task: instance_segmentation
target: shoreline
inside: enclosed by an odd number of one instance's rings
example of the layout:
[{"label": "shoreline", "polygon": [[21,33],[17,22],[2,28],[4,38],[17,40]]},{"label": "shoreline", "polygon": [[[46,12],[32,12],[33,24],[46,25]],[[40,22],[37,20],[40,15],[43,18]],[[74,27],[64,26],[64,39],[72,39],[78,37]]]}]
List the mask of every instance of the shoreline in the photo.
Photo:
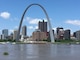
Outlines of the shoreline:
[{"label": "shoreline", "polygon": [[13,44],[65,44],[70,45],[75,44],[76,45],[80,45],[80,42],[53,42],[55,43],[51,42],[40,41],[38,42],[0,42],[0,44],[10,44],[8,43]]}]

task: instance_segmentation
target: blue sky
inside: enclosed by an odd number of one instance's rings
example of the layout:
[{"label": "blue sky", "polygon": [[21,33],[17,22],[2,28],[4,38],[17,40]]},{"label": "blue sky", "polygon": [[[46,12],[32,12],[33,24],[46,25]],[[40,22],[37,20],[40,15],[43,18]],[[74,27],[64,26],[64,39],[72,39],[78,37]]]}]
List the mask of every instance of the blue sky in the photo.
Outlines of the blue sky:
[{"label": "blue sky", "polygon": [[[58,27],[63,27],[65,29],[70,29],[72,33],[73,32],[76,32],[74,31],[80,30],[80,0],[0,0],[0,33],[1,31],[1,30],[5,29],[9,29],[9,32],[11,32],[16,29],[18,28],[22,14],[23,14],[23,12],[27,6],[33,3],[37,3],[43,6],[46,10],[49,16],[52,26],[53,29],[54,27],[54,29]],[[27,31],[28,33],[26,34],[31,35],[33,31],[37,28],[37,22],[40,20],[46,19],[45,15],[41,8],[37,6],[33,6],[31,7],[30,7],[26,14],[24,18],[23,24],[21,25],[26,25],[27,27]]]}]

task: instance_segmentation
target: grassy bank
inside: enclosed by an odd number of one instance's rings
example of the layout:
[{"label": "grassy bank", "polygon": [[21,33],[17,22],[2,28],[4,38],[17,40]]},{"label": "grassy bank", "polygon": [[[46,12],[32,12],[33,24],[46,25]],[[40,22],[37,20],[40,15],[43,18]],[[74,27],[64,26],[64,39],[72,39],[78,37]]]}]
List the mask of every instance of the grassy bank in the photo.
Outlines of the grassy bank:
[{"label": "grassy bank", "polygon": [[58,44],[80,44],[80,40],[55,40],[55,43]]},{"label": "grassy bank", "polygon": [[[49,40],[38,41],[34,41],[32,42],[33,41],[22,42],[18,41],[20,42],[16,42],[16,40],[0,40],[1,44],[3,42],[10,42],[16,44],[31,44],[31,43],[35,44],[48,43],[53,43]],[[80,44],[80,40],[54,40],[56,41],[52,44]]]}]

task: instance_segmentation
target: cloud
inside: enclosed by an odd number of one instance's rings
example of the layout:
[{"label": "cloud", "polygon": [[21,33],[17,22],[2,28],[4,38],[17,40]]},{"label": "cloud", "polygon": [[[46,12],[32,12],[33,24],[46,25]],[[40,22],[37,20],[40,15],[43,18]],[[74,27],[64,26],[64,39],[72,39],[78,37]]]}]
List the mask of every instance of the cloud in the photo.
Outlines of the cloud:
[{"label": "cloud", "polygon": [[0,13],[0,17],[1,17],[5,19],[11,18],[10,17],[10,13],[8,12],[2,12]]},{"label": "cloud", "polygon": [[29,24],[38,24],[39,21],[42,21],[42,19],[37,18],[33,18],[27,17],[27,22],[28,20]]},{"label": "cloud", "polygon": [[28,22],[31,24],[38,24],[39,21],[41,21],[41,19],[35,18],[36,19],[32,19],[32,20]]},{"label": "cloud", "polygon": [[38,26],[28,26],[28,29],[38,29]]},{"label": "cloud", "polygon": [[32,26],[28,26],[29,29],[34,29],[34,27]]},{"label": "cloud", "polygon": [[38,29],[38,26],[35,26],[35,29]]},{"label": "cloud", "polygon": [[52,28],[52,29],[56,31],[56,27]]},{"label": "cloud", "polygon": [[80,26],[80,20],[68,20],[64,23],[66,23],[74,25]]},{"label": "cloud", "polygon": [[[45,18],[42,19],[46,22],[47,22],[47,19]],[[50,18],[50,20],[51,20],[51,19]]]},{"label": "cloud", "polygon": [[46,21],[48,20],[45,18],[41,19],[40,18],[36,18],[26,17],[26,19],[23,19],[26,21],[27,20],[29,24],[38,24],[39,21],[43,21],[43,20],[44,19],[44,21]]}]

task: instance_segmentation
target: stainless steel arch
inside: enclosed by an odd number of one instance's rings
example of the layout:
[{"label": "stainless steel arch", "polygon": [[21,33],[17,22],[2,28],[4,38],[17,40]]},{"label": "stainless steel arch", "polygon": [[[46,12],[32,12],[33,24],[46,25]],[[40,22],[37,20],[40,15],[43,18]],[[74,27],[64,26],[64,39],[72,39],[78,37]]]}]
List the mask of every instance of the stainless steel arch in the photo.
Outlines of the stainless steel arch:
[{"label": "stainless steel arch", "polygon": [[25,15],[25,14],[30,7],[34,5],[36,5],[40,7],[41,7],[45,14],[48,21],[49,28],[50,30],[50,34],[51,42],[54,42],[54,38],[51,25],[48,15],[45,9],[39,4],[30,4],[25,10],[22,16],[19,27],[16,40],[17,42],[19,39],[21,26],[23,21],[23,19]]}]

